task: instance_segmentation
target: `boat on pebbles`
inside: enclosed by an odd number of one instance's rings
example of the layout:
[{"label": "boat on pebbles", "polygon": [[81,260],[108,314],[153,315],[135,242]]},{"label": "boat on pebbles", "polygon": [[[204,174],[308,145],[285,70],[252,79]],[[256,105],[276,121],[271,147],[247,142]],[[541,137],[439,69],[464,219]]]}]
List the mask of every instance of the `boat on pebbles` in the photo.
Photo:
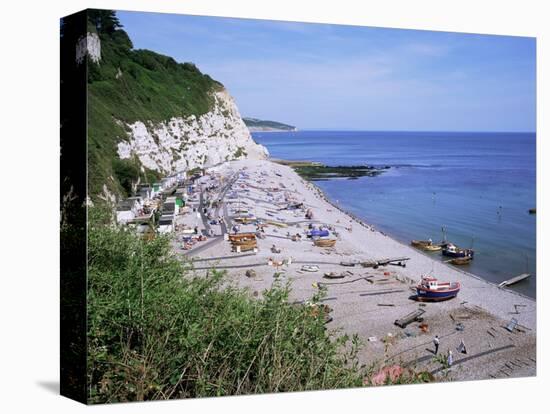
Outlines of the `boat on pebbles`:
[{"label": "boat on pebbles", "polygon": [[421,301],[439,301],[451,299],[458,295],[461,286],[459,282],[441,282],[437,279],[432,277],[423,277],[421,281],[416,287],[417,293],[417,299]]},{"label": "boat on pebbles", "polygon": [[341,261],[340,264],[341,266],[352,267],[353,267],[360,264],[361,262],[358,260],[350,260],[348,261]]},{"label": "boat on pebbles", "polygon": [[341,279],[345,277],[346,275],[345,273],[327,272],[325,273],[324,273],[323,277],[329,279]]},{"label": "boat on pebbles", "polygon": [[312,272],[316,272],[319,271],[319,266],[315,265],[303,265],[301,268],[302,271]]},{"label": "boat on pebbles", "polygon": [[336,243],[336,240],[334,239],[319,239],[314,241],[314,245],[320,247],[334,247]]}]

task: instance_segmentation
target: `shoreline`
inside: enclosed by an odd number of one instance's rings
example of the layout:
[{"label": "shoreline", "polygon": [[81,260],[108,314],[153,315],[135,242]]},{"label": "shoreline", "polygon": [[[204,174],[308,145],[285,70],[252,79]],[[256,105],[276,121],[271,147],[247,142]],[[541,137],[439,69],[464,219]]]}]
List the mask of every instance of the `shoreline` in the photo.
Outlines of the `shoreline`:
[{"label": "shoreline", "polygon": [[[410,247],[409,245],[401,241],[392,235],[376,229],[373,224],[368,224],[367,222],[345,208],[331,200],[322,189],[313,182],[309,181],[309,182],[324,200],[335,208],[339,210],[344,214],[348,216],[359,224],[368,229],[372,229],[387,237],[391,238],[395,242],[405,246]],[[481,276],[474,273],[468,272],[460,268],[454,267],[442,261],[436,261],[433,257],[418,249],[416,249],[418,252],[431,260],[446,266],[450,269],[460,272],[467,276],[471,277],[495,287],[499,287],[497,283],[487,280]],[[531,297],[520,292],[505,288],[500,288],[500,289],[532,301],[536,303],[536,298]]]},{"label": "shoreline", "polygon": [[[213,269],[225,270],[228,278],[227,283],[246,289],[255,297],[259,297],[275,283],[288,283],[291,289],[289,300],[298,303],[306,302],[319,292],[319,286],[326,286],[326,295],[322,300],[331,310],[328,328],[351,335],[357,334],[364,345],[359,360],[365,364],[396,363],[435,373],[437,380],[446,381],[530,376],[536,374],[536,300],[509,289],[500,289],[494,284],[476,275],[455,268],[393,238],[335,203],[315,184],[301,177],[290,167],[267,160],[244,159],[228,162],[210,169],[199,187],[215,187],[206,194],[209,199],[222,199],[223,206],[215,209],[213,215],[223,216],[229,230],[242,210],[265,223],[265,233],[257,241],[257,251],[239,253],[232,251],[231,242],[224,237],[220,226],[208,225],[216,236],[189,251],[184,251],[174,242],[174,251],[192,265],[197,276],[205,275]],[[421,276],[431,273],[441,281],[460,282],[461,289],[457,298],[441,302],[417,302],[412,295]],[[434,358],[429,347],[434,334],[443,339],[442,352],[457,348],[462,339],[468,344],[468,356],[457,355],[458,367],[448,374]],[[337,244],[329,249],[317,246],[304,236],[309,224],[327,225]],[[406,267],[386,265],[375,269],[360,266],[344,267],[341,262],[374,260],[407,256]],[[414,322],[403,328],[394,325],[396,320],[420,309],[424,311],[424,323],[430,327],[422,331],[419,322]],[[195,213],[180,217],[180,224],[203,227]],[[257,232],[254,221],[240,224],[239,232]],[[521,365],[510,370],[502,365],[512,360],[522,360]],[[341,280],[328,280],[323,274],[343,274]],[[517,328],[506,329],[512,317],[517,320]],[[303,217],[307,209],[313,211],[313,220]],[[317,271],[305,271],[303,266],[317,265]],[[302,205],[296,209],[280,208],[290,204]],[[201,206],[196,195],[192,207]],[[291,240],[294,234],[302,234],[300,240]]]}]

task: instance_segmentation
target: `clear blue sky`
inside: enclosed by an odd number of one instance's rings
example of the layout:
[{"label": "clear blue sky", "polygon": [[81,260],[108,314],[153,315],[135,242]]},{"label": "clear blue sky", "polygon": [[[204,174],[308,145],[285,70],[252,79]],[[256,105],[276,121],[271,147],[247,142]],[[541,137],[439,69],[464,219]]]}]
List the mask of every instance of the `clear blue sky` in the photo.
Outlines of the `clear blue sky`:
[{"label": "clear blue sky", "polygon": [[131,12],[118,12],[119,17],[136,48],[148,49],[174,57],[179,62],[194,62],[200,69],[225,85],[237,102],[241,115],[284,122],[306,129],[422,130],[510,131],[534,131],[536,123],[536,42],[534,38],[483,35],[316,24]]}]

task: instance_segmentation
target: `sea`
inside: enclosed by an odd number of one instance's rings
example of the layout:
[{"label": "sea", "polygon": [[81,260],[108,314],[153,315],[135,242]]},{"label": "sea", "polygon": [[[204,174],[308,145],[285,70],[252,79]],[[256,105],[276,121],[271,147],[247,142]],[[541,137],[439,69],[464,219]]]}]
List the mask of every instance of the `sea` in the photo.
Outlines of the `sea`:
[{"label": "sea", "polygon": [[[528,271],[532,276],[510,288],[531,297],[536,298],[536,214],[529,214],[529,209],[536,207],[536,133],[478,132],[403,132],[302,130],[289,132],[257,132],[252,134],[255,141],[267,147],[273,159],[317,161],[329,166],[354,165],[391,166],[379,176],[354,179],[341,178],[314,182],[333,202],[401,242],[409,244],[412,239],[431,239],[435,242],[442,240],[444,232],[448,240],[462,247],[475,249],[475,257],[472,263],[459,268],[496,283]],[[428,253],[438,260],[443,260],[440,252]]]}]

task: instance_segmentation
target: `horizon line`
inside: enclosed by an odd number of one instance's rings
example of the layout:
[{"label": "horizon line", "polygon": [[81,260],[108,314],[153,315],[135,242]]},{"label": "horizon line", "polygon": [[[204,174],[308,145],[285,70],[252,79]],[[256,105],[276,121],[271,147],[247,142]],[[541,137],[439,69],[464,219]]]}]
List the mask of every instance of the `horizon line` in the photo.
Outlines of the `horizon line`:
[{"label": "horizon line", "polygon": [[250,133],[290,132],[311,131],[344,132],[342,131],[351,132],[429,132],[462,133],[532,133],[536,134],[536,130],[443,130],[411,129],[412,130],[404,129],[384,129],[340,128],[300,128],[296,127],[297,131],[290,130],[258,131],[254,131]]}]

